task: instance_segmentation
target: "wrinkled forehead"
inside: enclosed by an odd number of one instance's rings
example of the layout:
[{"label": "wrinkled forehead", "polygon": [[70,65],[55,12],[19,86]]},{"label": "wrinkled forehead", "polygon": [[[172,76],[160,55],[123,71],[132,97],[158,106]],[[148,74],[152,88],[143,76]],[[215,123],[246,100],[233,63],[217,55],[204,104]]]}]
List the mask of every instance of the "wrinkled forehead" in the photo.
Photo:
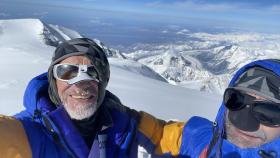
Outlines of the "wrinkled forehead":
[{"label": "wrinkled forehead", "polygon": [[89,58],[85,55],[78,55],[74,56],[71,56],[66,58],[59,62],[59,64],[66,64],[81,65],[92,65],[92,62],[90,58]]}]

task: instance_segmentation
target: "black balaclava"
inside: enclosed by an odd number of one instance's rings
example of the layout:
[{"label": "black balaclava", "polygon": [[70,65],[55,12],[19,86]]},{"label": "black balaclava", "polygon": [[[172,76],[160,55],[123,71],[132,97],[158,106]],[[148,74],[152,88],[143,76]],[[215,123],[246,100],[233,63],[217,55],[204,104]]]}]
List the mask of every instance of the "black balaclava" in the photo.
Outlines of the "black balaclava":
[{"label": "black balaclava", "polygon": [[[252,68],[251,68],[246,71],[238,78],[233,87],[241,90],[245,92],[250,92],[262,97],[267,98],[273,100],[279,100],[280,98],[279,91],[280,83],[279,85],[280,77],[271,71],[261,67],[254,67]],[[252,132],[258,130],[260,126],[260,123],[253,115],[249,106],[245,106],[244,108],[236,111],[233,111],[229,110],[228,117],[232,124],[238,128],[245,131],[249,131]]]},{"label": "black balaclava", "polygon": [[[101,129],[102,123],[103,118],[101,118],[102,114],[102,107],[100,107],[103,102],[105,95],[106,91],[106,87],[109,81],[110,73],[109,64],[104,50],[92,40],[85,38],[76,38],[78,39],[73,39],[62,43],[57,47],[54,53],[51,64],[48,70],[49,91],[49,96],[53,103],[58,106],[63,104],[59,97],[57,90],[56,81],[53,75],[53,69],[54,65],[69,57],[74,56],[83,55],[90,59],[92,64],[97,72],[99,81],[98,86],[98,90],[97,111],[90,117],[82,120],[78,120],[72,119],[73,122],[80,132],[81,135],[84,139],[86,143],[90,148],[97,132]],[[105,117],[107,116],[102,116]]]},{"label": "black balaclava", "polygon": [[97,107],[98,107],[102,104],[105,94],[106,90],[105,89],[108,83],[110,75],[109,64],[105,53],[103,49],[93,41],[87,38],[76,38],[62,43],[57,47],[53,55],[51,65],[50,65],[48,70],[49,92],[49,96],[53,103],[58,106],[58,105],[62,105],[62,102],[59,97],[57,90],[56,81],[53,75],[53,69],[54,65],[69,57],[74,56],[83,55],[89,58],[90,59],[92,64],[95,68],[98,74],[99,82],[98,86],[99,90],[97,103]]}]

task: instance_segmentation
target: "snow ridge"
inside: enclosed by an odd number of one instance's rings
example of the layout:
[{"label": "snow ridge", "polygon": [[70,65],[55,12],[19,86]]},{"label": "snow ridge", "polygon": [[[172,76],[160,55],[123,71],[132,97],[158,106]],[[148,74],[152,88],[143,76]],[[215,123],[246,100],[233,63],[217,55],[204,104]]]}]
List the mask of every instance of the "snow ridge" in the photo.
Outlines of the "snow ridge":
[{"label": "snow ridge", "polygon": [[222,94],[224,90],[227,86],[230,78],[240,67],[252,61],[260,59],[275,58],[280,58],[280,35],[276,35],[256,33],[223,33],[217,34],[185,32],[187,39],[186,41],[179,41],[175,43],[162,45],[144,44],[137,45],[129,49],[131,51],[126,56],[143,64],[148,66],[165,78],[171,83],[177,85],[218,94]]}]

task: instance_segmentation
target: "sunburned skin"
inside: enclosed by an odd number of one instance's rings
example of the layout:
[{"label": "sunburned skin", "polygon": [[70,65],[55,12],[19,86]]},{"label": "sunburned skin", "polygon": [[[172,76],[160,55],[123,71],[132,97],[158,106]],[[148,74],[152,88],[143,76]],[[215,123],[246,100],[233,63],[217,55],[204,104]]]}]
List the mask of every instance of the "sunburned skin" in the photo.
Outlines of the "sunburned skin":
[{"label": "sunburned skin", "polygon": [[[88,118],[94,114],[98,107],[96,107],[98,98],[98,83],[95,81],[82,81],[71,85],[64,81],[56,80],[57,87],[59,96],[66,110],[70,116],[70,117],[74,119],[81,120],[87,118]],[[83,56],[72,56],[68,58],[67,58],[60,62],[61,63],[74,64],[78,65],[80,64],[87,65],[91,65],[91,62],[87,57]]]},{"label": "sunburned skin", "polygon": [[[280,136],[280,127],[270,127],[260,124],[260,126],[258,130],[253,132],[244,131],[235,127],[230,121],[228,117],[228,112],[227,110],[226,117],[225,125],[226,129],[226,135],[228,140],[232,143],[241,148],[246,148],[257,147],[264,144],[269,142]],[[255,102],[256,101],[265,101],[266,99],[253,93],[246,93],[256,98]]]}]

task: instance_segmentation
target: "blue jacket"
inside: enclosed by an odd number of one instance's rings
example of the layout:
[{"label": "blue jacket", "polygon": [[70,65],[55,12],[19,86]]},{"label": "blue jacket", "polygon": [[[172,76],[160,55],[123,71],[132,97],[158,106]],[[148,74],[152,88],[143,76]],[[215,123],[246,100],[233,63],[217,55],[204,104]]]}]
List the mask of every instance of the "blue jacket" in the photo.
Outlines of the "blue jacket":
[{"label": "blue jacket", "polygon": [[[216,157],[235,158],[280,158],[280,137],[270,142],[255,148],[242,149],[232,144],[224,138],[225,133],[224,124],[224,118],[226,110],[225,106],[222,104],[218,112],[215,123],[203,118],[195,116],[186,122],[167,122],[158,119],[146,113],[141,112],[141,119],[139,122],[139,134],[136,135],[142,139],[146,139],[146,141],[141,141],[140,143],[145,146],[148,151],[152,153],[152,158],[172,158],[176,157],[181,158],[207,158],[207,152],[209,152],[208,157],[212,158]],[[246,65],[238,71],[230,82],[230,86],[233,86],[233,84],[241,74],[250,68],[258,66],[263,67],[274,72],[280,77],[280,63],[273,60],[259,60]],[[149,128],[146,126],[149,125]]]},{"label": "blue jacket", "polygon": [[135,136],[137,128],[137,124],[138,116],[128,108],[122,106],[118,98],[111,93],[107,91],[104,101],[101,106],[105,110],[103,110],[108,119],[102,127],[102,130],[98,132],[91,149],[88,147],[77,129],[72,123],[70,118],[62,106],[57,107],[53,105],[48,96],[47,90],[48,86],[47,73],[38,76],[31,80],[25,92],[24,99],[24,106],[27,109],[14,116],[22,123],[28,139],[32,153],[32,157],[37,158],[89,158],[137,158],[137,151],[138,147],[135,140]]},{"label": "blue jacket", "polygon": [[[213,123],[206,119],[199,117],[195,117],[191,118],[185,126],[183,131],[182,142],[180,150],[180,155],[183,155],[193,157],[198,157],[202,155],[204,149],[211,150],[209,157],[214,157],[237,158],[280,158],[280,136],[271,142],[265,144],[258,147],[242,149],[230,143],[230,142],[223,138],[224,128],[224,118],[226,110],[225,106],[222,104],[217,115],[214,126],[213,127]],[[241,74],[250,68],[258,66],[265,68],[272,71],[280,77],[280,63],[273,60],[260,60],[248,64],[241,68],[234,76],[229,85],[232,86]],[[209,149],[210,146],[213,149]],[[260,154],[261,151],[264,154]],[[213,141],[216,140],[216,143]]]}]

